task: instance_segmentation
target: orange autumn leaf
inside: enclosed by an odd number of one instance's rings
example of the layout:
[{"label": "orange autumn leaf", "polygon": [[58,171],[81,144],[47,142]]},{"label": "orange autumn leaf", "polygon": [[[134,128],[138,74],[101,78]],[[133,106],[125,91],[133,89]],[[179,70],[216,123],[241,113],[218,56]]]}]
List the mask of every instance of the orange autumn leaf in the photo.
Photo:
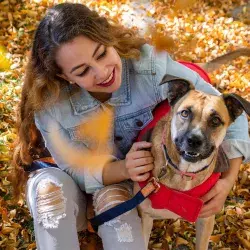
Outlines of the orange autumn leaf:
[{"label": "orange autumn leaf", "polygon": [[82,149],[79,149],[72,146],[56,132],[51,135],[51,139],[54,146],[57,152],[63,160],[71,166],[77,168],[81,168],[84,166],[98,166],[106,164],[110,160],[111,150],[108,146],[108,141],[112,132],[113,116],[112,110],[107,112],[101,112],[91,116],[81,127],[79,131],[77,131],[78,135],[76,135],[86,139],[92,145],[91,149],[86,148]]},{"label": "orange autumn leaf", "polygon": [[174,39],[170,36],[159,32],[157,31],[152,31],[151,35],[152,39],[152,43],[158,52],[159,51],[164,51],[164,50],[169,52],[175,50],[173,49],[177,49]]},{"label": "orange autumn leaf", "polygon": [[213,242],[218,243],[221,239],[221,237],[225,234],[216,234],[218,235],[214,235],[210,236],[210,240]]},{"label": "orange autumn leaf", "polygon": [[81,126],[80,131],[81,134],[94,140],[99,142],[101,144],[105,144],[108,139],[110,132],[113,117],[112,111],[107,111],[109,112],[102,112],[98,114],[94,115],[85,123]]},{"label": "orange autumn leaf", "polygon": [[198,0],[175,0],[174,2],[173,9],[176,11],[181,10],[192,7],[195,3]]}]

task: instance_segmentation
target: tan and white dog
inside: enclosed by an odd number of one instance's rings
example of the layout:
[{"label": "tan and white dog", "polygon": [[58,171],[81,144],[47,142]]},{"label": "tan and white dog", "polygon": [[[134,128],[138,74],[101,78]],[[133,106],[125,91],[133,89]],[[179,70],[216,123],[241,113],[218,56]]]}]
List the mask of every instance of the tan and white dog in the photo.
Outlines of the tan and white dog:
[{"label": "tan and white dog", "polygon": [[[250,103],[235,94],[216,96],[207,94],[194,90],[193,85],[185,80],[166,75],[162,81],[162,84],[168,84],[168,101],[171,107],[170,113],[162,117],[156,124],[152,132],[151,137],[152,147],[151,151],[155,160],[154,165],[153,176],[157,178],[160,183],[172,189],[183,191],[189,190],[199,185],[208,179],[215,169],[219,147],[225,136],[228,126],[245,110],[250,116]],[[147,246],[149,239],[153,224],[154,219],[180,218],[178,215],[166,209],[154,209],[148,197],[139,207],[141,215],[144,235]],[[207,249],[210,236],[212,232],[214,223],[214,216],[206,218],[198,218],[196,222],[196,249],[202,250]],[[167,146],[168,156],[178,169],[175,168],[166,162],[166,153],[162,148],[162,142]],[[134,192],[137,193],[140,188],[136,182]],[[194,178],[190,178],[187,173],[196,173]],[[179,173],[186,173],[187,175],[182,175]]]}]

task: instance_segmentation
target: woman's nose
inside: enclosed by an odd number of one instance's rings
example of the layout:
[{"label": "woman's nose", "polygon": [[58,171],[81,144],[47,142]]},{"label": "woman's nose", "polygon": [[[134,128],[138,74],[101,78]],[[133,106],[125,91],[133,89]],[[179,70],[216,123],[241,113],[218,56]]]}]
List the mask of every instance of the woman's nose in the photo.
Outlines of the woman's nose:
[{"label": "woman's nose", "polygon": [[104,81],[108,76],[107,77],[108,72],[107,68],[104,65],[98,64],[96,66],[95,64],[94,71],[96,80],[100,81]]}]

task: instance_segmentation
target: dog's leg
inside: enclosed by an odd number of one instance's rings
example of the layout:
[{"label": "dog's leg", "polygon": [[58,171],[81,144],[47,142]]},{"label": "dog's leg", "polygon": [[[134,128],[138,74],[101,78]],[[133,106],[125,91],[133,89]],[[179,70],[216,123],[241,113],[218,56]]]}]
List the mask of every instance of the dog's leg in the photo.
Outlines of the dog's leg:
[{"label": "dog's leg", "polygon": [[198,250],[206,250],[208,249],[209,239],[212,233],[214,225],[215,216],[214,215],[207,218],[199,218],[196,223],[196,245],[195,249]]},{"label": "dog's leg", "polygon": [[153,225],[153,218],[146,214],[142,212],[141,214],[142,224],[142,230],[145,243],[146,249],[148,246],[149,240]]}]

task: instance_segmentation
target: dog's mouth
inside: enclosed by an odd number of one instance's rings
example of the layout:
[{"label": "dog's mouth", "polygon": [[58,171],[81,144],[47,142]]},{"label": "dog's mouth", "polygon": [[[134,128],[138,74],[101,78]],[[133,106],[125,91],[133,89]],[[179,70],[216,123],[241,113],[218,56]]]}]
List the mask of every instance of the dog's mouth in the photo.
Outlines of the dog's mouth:
[{"label": "dog's mouth", "polygon": [[184,154],[189,157],[195,157],[193,158],[200,156],[200,154],[198,153],[192,152],[184,151]]},{"label": "dog's mouth", "polygon": [[212,153],[214,149],[213,145],[210,149],[206,150],[206,153],[202,154],[200,151],[200,153],[192,151],[181,151],[181,150],[179,151],[181,156],[182,156],[183,159],[189,162],[195,163],[196,162],[200,161],[209,157]]},{"label": "dog's mouth", "polygon": [[200,153],[188,151],[183,151],[182,150],[181,155],[186,161],[196,162],[195,161],[199,160],[200,156]]}]

